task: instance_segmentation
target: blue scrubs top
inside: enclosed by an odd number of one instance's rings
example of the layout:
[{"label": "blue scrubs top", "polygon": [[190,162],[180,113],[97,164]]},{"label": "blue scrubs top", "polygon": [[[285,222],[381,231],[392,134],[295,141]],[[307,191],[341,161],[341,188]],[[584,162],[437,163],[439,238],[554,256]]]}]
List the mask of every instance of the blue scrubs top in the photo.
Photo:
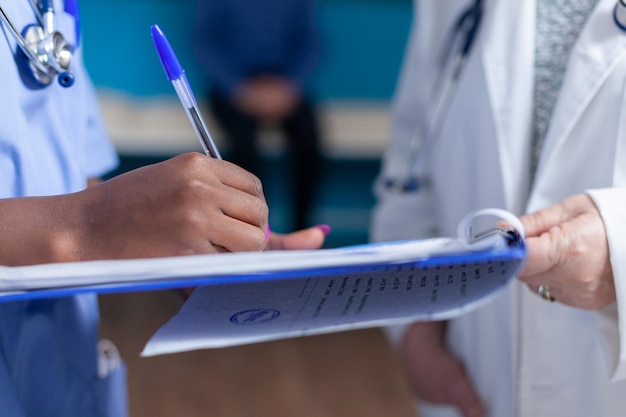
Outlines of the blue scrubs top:
[{"label": "blue scrubs top", "polygon": [[[124,416],[126,412],[123,366],[103,379],[98,376],[97,334],[98,330],[98,308],[95,294],[74,297],[33,301],[0,303],[0,413],[1,417],[78,416]],[[0,198],[63,194],[85,189],[87,178],[98,177],[114,168],[117,163],[116,153],[108,138],[100,115],[94,90],[82,65],[80,50],[76,51],[73,65],[76,81],[71,88],[62,88],[55,81],[48,87],[37,89],[28,88],[22,78],[15,59],[17,44],[7,27],[0,27],[4,35],[0,40]],[[5,9],[19,31],[36,20],[27,0],[2,2]],[[56,26],[72,44],[76,44],[76,22],[72,15],[65,12],[63,2],[55,1],[57,13]]]}]

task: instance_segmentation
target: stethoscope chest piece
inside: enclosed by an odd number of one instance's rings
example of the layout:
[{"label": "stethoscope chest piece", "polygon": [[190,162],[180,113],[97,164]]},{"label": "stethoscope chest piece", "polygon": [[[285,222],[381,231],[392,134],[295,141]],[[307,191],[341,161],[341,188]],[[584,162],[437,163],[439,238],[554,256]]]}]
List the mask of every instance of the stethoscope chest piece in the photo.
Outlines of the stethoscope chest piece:
[{"label": "stethoscope chest piece", "polygon": [[65,87],[71,86],[74,81],[74,77],[69,71],[72,58],[72,48],[60,32],[53,32],[50,34],[46,34],[41,26],[33,24],[26,27],[23,32],[23,36],[25,47],[20,49],[19,53],[23,54],[29,67],[35,82],[41,86],[48,86],[58,74],[58,83]]},{"label": "stethoscope chest piece", "polygon": [[73,53],[73,48],[63,35],[56,29],[54,4],[54,0],[45,0],[37,1],[31,0],[30,3],[36,16],[38,23],[28,25],[20,32],[1,4],[0,5],[0,24],[12,34],[17,44],[17,48],[15,56],[22,80],[28,88],[37,89],[50,85],[56,76],[61,87],[71,87],[74,83],[74,76],[70,69]]}]

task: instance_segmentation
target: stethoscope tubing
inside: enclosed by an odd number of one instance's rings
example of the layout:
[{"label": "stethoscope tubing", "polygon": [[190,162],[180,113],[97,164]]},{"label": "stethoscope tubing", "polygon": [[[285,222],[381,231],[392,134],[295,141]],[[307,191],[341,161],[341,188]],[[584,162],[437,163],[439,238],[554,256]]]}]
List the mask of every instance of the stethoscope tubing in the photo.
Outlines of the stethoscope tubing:
[{"label": "stethoscope tubing", "polygon": [[618,0],[613,11],[613,16],[615,24],[623,31],[626,31],[626,2],[623,0]]},{"label": "stethoscope tubing", "polygon": [[483,0],[476,0],[473,4],[461,14],[454,24],[447,40],[444,41],[444,45],[440,59],[439,70],[430,95],[424,116],[416,126],[411,139],[404,174],[399,181],[386,181],[387,187],[402,193],[418,191],[421,187],[427,185],[423,174],[436,140],[440,134],[447,111],[451,104],[460,77],[480,27],[483,13]]},{"label": "stethoscope tubing", "polygon": [[28,58],[31,62],[37,69],[43,73],[49,73],[50,71],[48,67],[41,62],[37,56],[28,46],[25,40],[22,36],[6,13],[6,12],[0,4],[0,19],[4,25],[6,25],[12,33],[18,45],[22,51],[26,54]]},{"label": "stethoscope tubing", "polygon": [[[432,93],[429,98],[424,116],[417,125],[411,138],[404,174],[399,180],[393,179],[385,179],[384,184],[385,188],[402,193],[418,191],[423,185],[427,185],[427,180],[423,175],[435,142],[440,135],[441,130],[445,116],[449,108],[461,74],[478,33],[481,23],[483,12],[483,0],[476,0],[473,4],[461,14],[453,26],[448,39],[444,44],[441,62]],[[626,33],[626,0],[617,0],[613,13],[613,20],[618,28]],[[466,37],[461,41],[462,33]],[[454,62],[449,61],[454,58]]]}]

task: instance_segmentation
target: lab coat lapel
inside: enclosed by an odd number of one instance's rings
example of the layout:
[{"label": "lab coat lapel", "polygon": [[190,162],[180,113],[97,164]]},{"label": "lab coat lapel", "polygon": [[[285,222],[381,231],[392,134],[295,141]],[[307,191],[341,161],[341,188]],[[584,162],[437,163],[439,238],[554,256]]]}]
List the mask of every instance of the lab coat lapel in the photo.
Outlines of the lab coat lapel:
[{"label": "lab coat lapel", "polygon": [[620,61],[624,59],[626,52],[626,34],[616,27],[612,16],[615,0],[601,0],[589,17],[573,49],[564,75],[563,84],[550,122],[537,172],[537,180],[541,176],[542,172],[566,142],[577,122],[604,82]]},{"label": "lab coat lapel", "polygon": [[496,129],[496,140],[499,151],[500,163],[504,185],[507,209],[519,214],[525,208],[529,177],[528,169],[530,154],[529,140],[532,117],[532,109],[534,46],[535,0],[516,2],[497,0],[489,0],[486,6],[486,20],[481,35],[484,39],[481,53],[491,108]]}]

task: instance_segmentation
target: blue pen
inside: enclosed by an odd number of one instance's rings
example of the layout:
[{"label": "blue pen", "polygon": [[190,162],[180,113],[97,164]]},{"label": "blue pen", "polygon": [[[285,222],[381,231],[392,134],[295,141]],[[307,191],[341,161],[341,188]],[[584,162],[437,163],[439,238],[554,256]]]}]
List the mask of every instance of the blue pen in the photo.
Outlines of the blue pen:
[{"label": "blue pen", "polygon": [[218,159],[222,159],[220,154],[199,111],[198,105],[190,86],[184,71],[166,37],[157,25],[151,26],[151,32],[155,46],[164,69],[176,92],[200,141],[206,155]]},{"label": "blue pen", "polygon": [[[192,124],[206,155],[221,160],[222,158],[199,111],[196,100],[183,69],[178,60],[169,42],[157,24],[151,27],[152,37],[160,59],[169,81],[171,81],[178,96]],[[266,242],[270,234],[270,227],[268,223],[266,231]]]}]

